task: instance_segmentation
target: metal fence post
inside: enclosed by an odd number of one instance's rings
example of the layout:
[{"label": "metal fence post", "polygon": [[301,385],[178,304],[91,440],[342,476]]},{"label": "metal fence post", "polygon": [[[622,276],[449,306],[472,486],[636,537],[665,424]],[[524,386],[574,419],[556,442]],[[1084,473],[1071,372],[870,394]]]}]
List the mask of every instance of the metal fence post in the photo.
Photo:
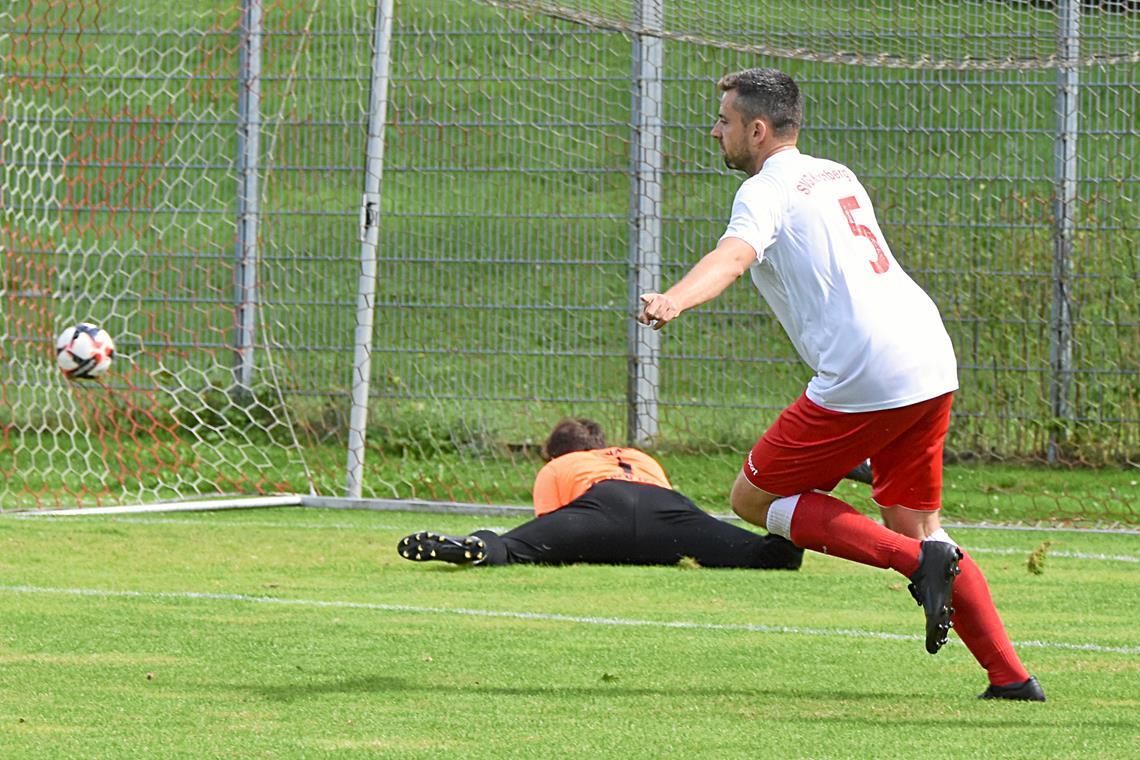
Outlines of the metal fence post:
[{"label": "metal fence post", "polygon": [[239,55],[237,148],[237,172],[238,176],[235,284],[235,381],[238,394],[247,395],[251,390],[254,367],[253,343],[256,324],[259,208],[258,185],[260,165],[259,157],[262,50],[262,0],[242,0],[242,38]]},{"label": "metal fence post", "polygon": [[1072,324],[1070,283],[1076,206],[1078,161],[1077,151],[1079,100],[1078,59],[1080,44],[1080,16],[1081,0],[1062,0],[1059,7],[1059,54],[1058,83],[1056,99],[1056,135],[1054,153],[1054,222],[1053,297],[1050,336],[1050,356],[1051,370],[1050,399],[1052,422],[1049,436],[1047,458],[1051,462],[1057,461],[1059,453],[1059,436],[1066,436],[1066,422],[1074,416],[1069,402],[1072,379]]},{"label": "metal fence post", "polygon": [[358,279],[354,356],[351,383],[351,408],[346,473],[346,497],[361,498],[362,488],[371,365],[377,267],[381,180],[384,155],[384,137],[387,114],[391,36],[393,24],[393,0],[377,0],[374,27],[364,190],[360,214],[360,269]]},{"label": "metal fence post", "polygon": [[640,29],[633,46],[633,84],[631,158],[631,184],[628,296],[630,310],[628,340],[627,439],[634,445],[645,445],[656,436],[658,428],[658,410],[660,334],[650,328],[639,325],[632,317],[639,309],[641,293],[659,291],[661,281],[663,128],[663,39],[653,34],[663,29],[663,0],[634,0],[634,20]]}]

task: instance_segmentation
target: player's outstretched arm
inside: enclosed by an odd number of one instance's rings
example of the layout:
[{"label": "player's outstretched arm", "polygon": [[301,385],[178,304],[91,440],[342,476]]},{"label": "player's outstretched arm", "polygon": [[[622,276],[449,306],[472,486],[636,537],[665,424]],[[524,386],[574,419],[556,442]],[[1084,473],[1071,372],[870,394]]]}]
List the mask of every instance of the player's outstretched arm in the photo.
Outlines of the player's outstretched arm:
[{"label": "player's outstretched arm", "polygon": [[756,259],[756,253],[752,246],[740,239],[729,237],[721,241],[717,248],[707,254],[676,284],[663,293],[645,293],[640,296],[642,307],[637,320],[658,329],[687,310],[715,298],[742,274]]}]

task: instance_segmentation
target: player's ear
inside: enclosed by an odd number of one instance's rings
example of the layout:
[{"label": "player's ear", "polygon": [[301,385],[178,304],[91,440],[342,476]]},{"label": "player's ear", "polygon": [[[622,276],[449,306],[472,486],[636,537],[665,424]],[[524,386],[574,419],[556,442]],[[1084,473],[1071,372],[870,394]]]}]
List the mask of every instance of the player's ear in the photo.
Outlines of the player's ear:
[{"label": "player's ear", "polygon": [[757,143],[763,142],[768,135],[771,128],[769,124],[762,118],[757,118],[752,121],[753,137],[754,141]]}]

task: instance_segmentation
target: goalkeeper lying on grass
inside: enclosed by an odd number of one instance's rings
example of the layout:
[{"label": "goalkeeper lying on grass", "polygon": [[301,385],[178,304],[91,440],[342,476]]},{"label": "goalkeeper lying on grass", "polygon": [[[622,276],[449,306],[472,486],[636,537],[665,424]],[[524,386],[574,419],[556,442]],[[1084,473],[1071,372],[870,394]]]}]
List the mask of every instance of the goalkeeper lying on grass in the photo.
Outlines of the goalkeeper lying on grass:
[{"label": "goalkeeper lying on grass", "polygon": [[607,447],[600,424],[585,418],[560,420],[543,446],[544,467],[537,473],[533,493],[536,518],[502,535],[484,529],[460,538],[424,531],[404,537],[397,546],[400,555],[410,560],[492,565],[514,563],[562,564],[579,562],[609,564],[671,565],[688,556],[702,566],[794,570],[801,566],[803,550],[777,535],[761,535],[722,521],[700,510],[687,497],[673,490],[660,464],[647,454],[634,448]]}]

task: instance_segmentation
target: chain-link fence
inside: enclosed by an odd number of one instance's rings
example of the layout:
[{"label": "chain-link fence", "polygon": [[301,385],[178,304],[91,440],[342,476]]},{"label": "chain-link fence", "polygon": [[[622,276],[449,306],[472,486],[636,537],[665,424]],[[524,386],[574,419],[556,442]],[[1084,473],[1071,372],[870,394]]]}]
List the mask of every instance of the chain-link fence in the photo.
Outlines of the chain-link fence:
[{"label": "chain-link fence", "polygon": [[[4,505],[280,490],[344,493],[346,444],[363,495],[483,500],[486,488],[473,468],[514,479],[531,467],[527,452],[566,413],[596,416],[612,434],[664,450],[743,451],[810,376],[746,280],[657,335],[632,324],[638,291],[673,282],[717,241],[740,177],[725,171],[708,131],[717,110],[716,78],[756,64],[781,67],[798,79],[808,99],[802,149],[845,163],[864,179],[897,259],[938,302],[957,348],[962,382],[948,445],[958,455],[1103,464],[1140,459],[1139,178],[1140,13],[1127,2],[703,2],[688,0],[528,1],[386,0],[157,0],[145,3],[54,2],[15,2],[0,11],[0,249],[4,257],[1,328]],[[68,384],[52,371],[52,335],[78,319],[93,319],[112,331],[121,351],[112,380],[96,389]]]},{"label": "chain-link fence", "polygon": [[[1137,318],[1138,216],[1138,14],[1121,4],[978,2],[863,3],[535,2],[503,0],[480,6],[446,3],[405,5],[397,24],[398,84],[393,100],[387,208],[398,218],[381,248],[397,324],[377,323],[401,382],[393,397],[456,400],[462,416],[514,401],[528,414],[487,412],[483,418],[524,438],[533,422],[566,409],[599,414],[634,440],[696,448],[745,446],[802,387],[809,375],[746,281],[655,337],[628,326],[638,290],[673,282],[720,236],[739,177],[729,176],[707,134],[718,103],[714,82],[724,72],[756,65],[782,66],[800,80],[808,101],[803,150],[851,165],[869,187],[894,252],[939,304],[958,349],[962,383],[949,447],[961,454],[1044,460],[1121,461],[1140,452],[1137,394],[1140,341]],[[447,329],[415,330],[417,321]]]}]

